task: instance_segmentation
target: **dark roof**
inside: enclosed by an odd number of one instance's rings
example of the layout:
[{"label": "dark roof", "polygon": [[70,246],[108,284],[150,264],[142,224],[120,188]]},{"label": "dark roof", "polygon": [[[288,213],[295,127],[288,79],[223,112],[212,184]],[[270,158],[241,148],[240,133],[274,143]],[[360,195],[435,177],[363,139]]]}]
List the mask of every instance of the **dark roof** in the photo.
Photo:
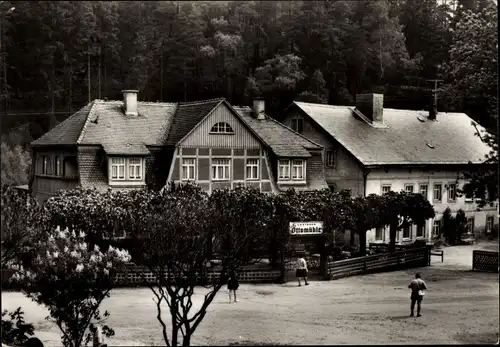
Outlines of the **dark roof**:
[{"label": "dark roof", "polygon": [[322,150],[322,146],[306,138],[284,125],[269,117],[263,120],[258,120],[252,116],[252,110],[248,107],[233,107],[241,116],[244,121],[278,157],[310,157],[311,155],[308,150]]},{"label": "dark roof", "polygon": [[36,140],[31,143],[32,146],[57,145],[75,145],[82,130],[90,110],[96,101],[93,101],[82,108]]},{"label": "dark roof", "polygon": [[167,134],[167,140],[165,144],[174,146],[182,139],[203,119],[218,105],[225,99],[213,99],[209,100],[185,103],[179,103],[177,111],[174,116],[170,130]]},{"label": "dark roof", "polygon": [[[383,117],[386,128],[375,128],[354,114],[353,107],[293,102],[344,147],[364,165],[447,164],[482,163],[490,150],[475,133],[475,129],[472,125],[472,119],[463,113],[450,113],[438,112],[437,121],[427,120],[427,111],[384,109]],[[477,129],[484,130],[479,124]]]}]

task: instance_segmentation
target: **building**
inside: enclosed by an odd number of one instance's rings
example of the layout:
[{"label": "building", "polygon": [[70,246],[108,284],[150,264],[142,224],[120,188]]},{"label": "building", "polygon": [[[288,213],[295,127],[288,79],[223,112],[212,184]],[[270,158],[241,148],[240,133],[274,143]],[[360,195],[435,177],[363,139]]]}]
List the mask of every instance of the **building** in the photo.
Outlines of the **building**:
[{"label": "building", "polygon": [[[407,110],[383,109],[383,94],[362,94],[356,96],[356,106],[336,106],[299,102],[295,102],[286,109],[282,122],[286,125],[324,147],[324,157],[325,178],[329,188],[336,190],[348,189],[355,195],[382,194],[390,190],[394,191],[421,192],[434,206],[437,215],[433,220],[429,220],[423,229],[415,227],[402,230],[398,236],[399,243],[410,242],[420,238],[429,240],[437,233],[441,225],[442,214],[448,206],[454,214],[461,208],[466,213],[470,232],[490,231],[498,224],[497,203],[493,206],[487,206],[479,210],[475,200],[456,196],[457,188],[465,182],[456,181],[459,173],[470,169],[469,163],[480,166],[490,149],[476,135],[471,118],[462,113],[442,113]],[[389,242],[389,229],[380,229],[367,232],[367,242]],[[479,130],[484,130],[480,125],[476,124]]]},{"label": "building", "polygon": [[70,189],[80,186],[101,189],[135,189],[147,186],[160,189],[168,182],[196,182],[207,191],[227,187],[233,188],[239,185],[255,187],[264,192],[276,192],[290,188],[301,190],[313,190],[327,187],[324,177],[322,161],[322,147],[265,115],[263,100],[255,100],[252,107],[234,107],[223,99],[218,99],[185,103],[158,103],[137,101],[138,91],[125,90],[123,101],[110,101],[94,100],[38,139],[32,142],[33,168],[30,189],[37,199],[44,200],[55,194],[60,189]]}]

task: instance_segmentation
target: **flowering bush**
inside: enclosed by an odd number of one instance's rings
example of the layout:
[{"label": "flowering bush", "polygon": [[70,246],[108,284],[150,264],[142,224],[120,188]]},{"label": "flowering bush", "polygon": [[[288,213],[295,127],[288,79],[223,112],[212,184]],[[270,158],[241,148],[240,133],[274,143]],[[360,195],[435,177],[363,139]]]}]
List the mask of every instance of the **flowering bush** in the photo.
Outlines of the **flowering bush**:
[{"label": "flowering bush", "polygon": [[[86,235],[82,232],[76,233],[67,229],[62,230],[58,227],[48,238],[46,242],[38,242],[35,246],[35,256],[29,264],[22,265],[13,262],[9,263],[9,268],[15,271],[12,280],[20,284],[24,294],[39,304],[45,305],[49,309],[51,318],[58,326],[62,333],[62,341],[65,346],[78,347],[89,340],[90,334],[85,335],[91,320],[102,322],[98,309],[101,303],[109,294],[114,285],[114,274],[122,269],[131,258],[127,251],[110,247],[106,252],[102,252],[97,245],[91,248],[84,242]],[[105,325],[102,330],[106,335],[110,336],[115,333]],[[109,315],[106,311],[104,317]]]}]

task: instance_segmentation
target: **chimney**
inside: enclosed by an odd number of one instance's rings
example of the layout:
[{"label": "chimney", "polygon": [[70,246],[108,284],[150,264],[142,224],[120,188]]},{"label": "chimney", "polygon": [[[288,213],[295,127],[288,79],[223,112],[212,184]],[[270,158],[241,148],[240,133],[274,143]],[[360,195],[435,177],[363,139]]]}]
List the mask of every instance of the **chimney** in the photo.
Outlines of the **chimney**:
[{"label": "chimney", "polygon": [[138,116],[137,101],[138,90],[124,90],[122,91],[123,95],[124,109],[126,115],[129,116]]},{"label": "chimney", "polygon": [[253,102],[253,108],[254,114],[256,119],[263,120],[265,119],[265,101],[262,99],[254,99]]},{"label": "chimney", "polygon": [[356,109],[362,113],[366,118],[373,123],[383,123],[383,94],[367,93],[369,94],[356,94]]},{"label": "chimney", "polygon": [[428,119],[431,120],[436,120],[437,114],[437,105],[435,101],[435,98],[432,98],[432,100],[430,104],[429,113]]}]

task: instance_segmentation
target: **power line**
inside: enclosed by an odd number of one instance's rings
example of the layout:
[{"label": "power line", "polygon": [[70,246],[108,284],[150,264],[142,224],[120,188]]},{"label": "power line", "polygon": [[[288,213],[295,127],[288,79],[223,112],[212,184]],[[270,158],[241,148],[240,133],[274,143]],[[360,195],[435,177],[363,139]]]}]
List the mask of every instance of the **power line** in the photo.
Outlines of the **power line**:
[{"label": "power line", "polygon": [[48,112],[38,112],[20,113],[7,113],[4,115],[9,116],[25,116],[34,115],[45,116],[49,116],[53,114],[70,114],[70,112],[68,111],[50,112],[50,111]]}]

